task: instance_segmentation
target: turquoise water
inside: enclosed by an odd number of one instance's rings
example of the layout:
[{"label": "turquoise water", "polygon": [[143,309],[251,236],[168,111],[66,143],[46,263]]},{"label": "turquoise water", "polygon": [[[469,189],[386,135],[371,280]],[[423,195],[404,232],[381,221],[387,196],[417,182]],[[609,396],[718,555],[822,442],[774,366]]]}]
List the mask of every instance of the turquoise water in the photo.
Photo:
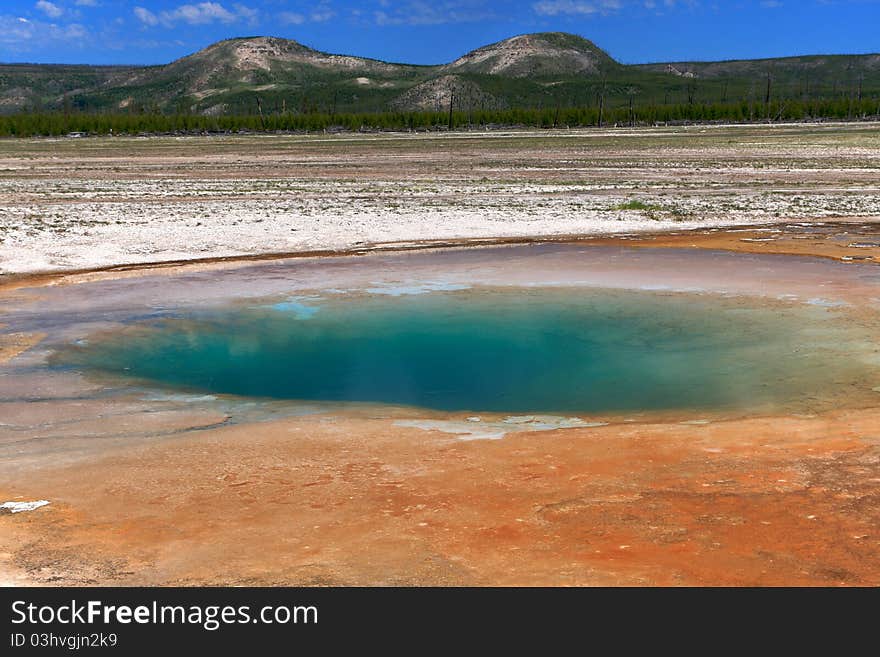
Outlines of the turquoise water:
[{"label": "turquoise water", "polygon": [[140,379],[189,390],[284,399],[412,405],[450,411],[547,412],[580,412],[747,407],[771,404],[799,408],[870,375],[872,370],[860,357],[857,338],[831,320],[831,310],[796,305],[762,309],[744,307],[742,302],[699,296],[578,290],[520,289],[460,291],[391,297],[378,295],[334,295],[292,298],[250,307],[237,306],[146,323],[142,322],[58,353],[56,364]]}]

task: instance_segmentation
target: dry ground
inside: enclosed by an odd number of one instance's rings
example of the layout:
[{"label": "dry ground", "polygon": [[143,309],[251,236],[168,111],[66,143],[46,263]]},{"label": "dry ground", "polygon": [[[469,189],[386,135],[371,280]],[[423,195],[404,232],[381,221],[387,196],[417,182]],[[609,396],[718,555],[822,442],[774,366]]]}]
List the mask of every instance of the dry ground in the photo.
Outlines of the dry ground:
[{"label": "dry ground", "polygon": [[[51,499],[50,505],[29,513],[0,516],[0,584],[223,584],[880,585],[880,415],[875,408],[682,424],[694,418],[645,419],[603,427],[513,434],[500,441],[463,442],[450,435],[397,426],[391,409],[380,416],[323,414],[225,426],[226,416],[205,407],[186,411],[179,402],[107,399],[98,386],[62,389],[24,371],[0,379],[6,454],[0,500]],[[0,273],[29,272],[210,256],[356,247],[391,241],[661,231],[641,238],[592,238],[599,243],[823,256],[861,266],[880,255],[880,133],[875,126],[836,125],[433,136],[259,137],[0,141]],[[40,302],[40,287],[128,277],[135,286],[143,271],[19,279],[6,277],[0,311]],[[41,335],[6,332],[0,341],[0,361],[21,362]],[[870,283],[852,308],[862,321],[876,322]],[[88,455],[59,451],[66,431]],[[749,224],[749,230],[719,231],[717,225]],[[647,206],[629,211],[618,207],[635,199]]]},{"label": "dry ground", "polygon": [[8,140],[0,142],[0,273],[17,273],[233,255],[358,248],[378,243],[440,239],[523,237],[618,233],[809,219],[880,216],[880,130],[873,124],[808,126],[756,126],[435,135],[248,136],[217,137]]}]

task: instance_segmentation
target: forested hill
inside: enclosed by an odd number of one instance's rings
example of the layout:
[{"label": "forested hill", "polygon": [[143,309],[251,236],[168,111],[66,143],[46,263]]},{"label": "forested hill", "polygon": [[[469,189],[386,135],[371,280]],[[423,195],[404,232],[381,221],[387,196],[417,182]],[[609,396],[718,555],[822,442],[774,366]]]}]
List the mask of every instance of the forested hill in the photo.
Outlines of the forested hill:
[{"label": "forested hill", "polygon": [[0,113],[152,114],[214,117],[251,115],[263,118],[283,116],[403,113],[439,114],[445,112],[488,115],[524,110],[555,113],[556,121],[565,110],[619,113],[633,119],[653,107],[746,106],[746,114],[780,116],[811,104],[850,114],[878,113],[872,109],[880,100],[880,55],[844,55],[722,62],[692,62],[622,65],[589,40],[567,33],[542,33],[517,36],[473,51],[448,64],[419,66],[320,52],[291,40],[269,37],[231,38],[164,66],[130,67],[12,64],[0,65]]}]

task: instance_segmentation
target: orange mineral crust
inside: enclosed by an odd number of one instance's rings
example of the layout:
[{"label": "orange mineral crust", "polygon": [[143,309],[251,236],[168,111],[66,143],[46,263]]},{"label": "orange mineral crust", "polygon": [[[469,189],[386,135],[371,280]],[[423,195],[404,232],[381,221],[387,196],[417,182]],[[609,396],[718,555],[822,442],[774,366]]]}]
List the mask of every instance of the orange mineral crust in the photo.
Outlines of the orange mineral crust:
[{"label": "orange mineral crust", "polygon": [[4,571],[34,584],[491,585],[880,585],[880,440],[876,439],[880,410],[833,412],[821,417],[769,417],[701,424],[639,423],[510,435],[499,441],[461,441],[441,433],[401,428],[386,419],[317,416],[203,431],[134,448],[91,462],[46,470],[30,482],[15,482],[18,494],[51,498],[54,504],[30,515],[0,517]]}]

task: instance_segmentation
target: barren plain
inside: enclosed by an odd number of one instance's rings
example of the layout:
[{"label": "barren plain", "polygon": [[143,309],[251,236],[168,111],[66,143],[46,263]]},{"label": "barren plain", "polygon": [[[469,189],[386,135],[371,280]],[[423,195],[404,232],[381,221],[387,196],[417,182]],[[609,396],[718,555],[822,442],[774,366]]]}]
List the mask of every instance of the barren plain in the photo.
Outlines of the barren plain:
[{"label": "barren plain", "polygon": [[[4,141],[0,147],[0,502],[49,501],[38,509],[0,515],[0,582],[8,584],[513,585],[879,585],[880,568],[880,411],[871,394],[880,381],[853,381],[850,394],[805,401],[798,411],[738,413],[677,411],[579,417],[580,424],[531,419],[491,441],[455,433],[469,417],[424,409],[373,405],[338,407],[183,393],[48,366],[60,346],[186,303],[208,304],[327,287],[344,271],[351,285],[425,285],[434,282],[464,279],[519,285],[655,286],[660,294],[723,294],[742,304],[811,304],[834,319],[880,337],[880,228],[880,130],[871,125],[802,125],[490,134],[294,136]],[[480,414],[484,426],[510,426],[509,417]]]},{"label": "barren plain", "polygon": [[97,268],[111,265],[278,253],[362,249],[390,243],[449,240],[553,237],[878,216],[880,212],[880,134],[872,124],[706,127],[506,133],[125,138],[2,141],[0,145],[0,274]]}]

